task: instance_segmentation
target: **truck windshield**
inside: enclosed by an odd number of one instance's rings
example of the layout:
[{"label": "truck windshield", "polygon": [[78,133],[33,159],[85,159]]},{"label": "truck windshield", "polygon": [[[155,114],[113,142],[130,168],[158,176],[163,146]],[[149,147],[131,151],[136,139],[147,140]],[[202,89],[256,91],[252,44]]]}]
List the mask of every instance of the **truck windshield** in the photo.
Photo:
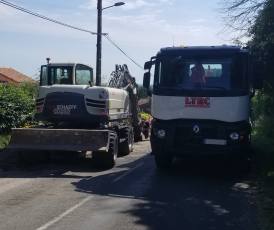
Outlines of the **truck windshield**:
[{"label": "truck windshield", "polygon": [[242,64],[240,60],[235,61],[231,58],[215,59],[187,59],[180,57],[162,59],[158,64],[158,73],[156,77],[158,82],[159,87],[164,88],[164,87],[180,89],[193,90],[222,90],[241,89],[245,89],[247,84],[246,77],[245,68]]}]

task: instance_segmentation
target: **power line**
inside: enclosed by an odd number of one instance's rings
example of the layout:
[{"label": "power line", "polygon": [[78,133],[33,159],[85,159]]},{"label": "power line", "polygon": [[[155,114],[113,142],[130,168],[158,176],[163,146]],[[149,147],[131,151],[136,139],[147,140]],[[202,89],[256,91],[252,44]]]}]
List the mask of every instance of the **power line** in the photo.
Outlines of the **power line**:
[{"label": "power line", "polygon": [[[31,15],[51,22],[63,26],[76,30],[83,32],[89,33],[93,35],[97,35],[97,33],[89,30],[78,27],[50,18],[35,12],[29,10],[20,6],[14,4],[4,0],[0,0],[0,4],[1,3],[7,6],[11,7],[20,11]],[[107,40],[123,54],[132,62],[141,69],[143,70],[143,67],[139,64],[124,51],[111,39],[107,33],[102,33],[102,35],[106,37]]]},{"label": "power line", "polygon": [[[98,33],[89,30],[74,26],[63,22],[59,21],[56,20],[45,16],[34,12],[19,6],[11,3],[7,1],[3,0],[0,0],[0,3],[18,10],[36,17],[52,22],[69,28],[84,32],[89,33],[93,35],[95,35]],[[105,35],[107,34],[103,34],[101,35]]]},{"label": "power line", "polygon": [[141,69],[143,70],[143,67],[139,64],[124,51],[111,39],[109,35],[104,35],[109,42],[114,46],[122,53],[132,62]]}]

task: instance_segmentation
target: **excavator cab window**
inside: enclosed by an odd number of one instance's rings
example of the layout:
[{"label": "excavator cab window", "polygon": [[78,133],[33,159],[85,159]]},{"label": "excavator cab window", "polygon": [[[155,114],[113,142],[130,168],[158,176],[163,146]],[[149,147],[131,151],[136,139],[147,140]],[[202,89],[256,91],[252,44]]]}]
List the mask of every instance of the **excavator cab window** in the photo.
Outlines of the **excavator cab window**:
[{"label": "excavator cab window", "polygon": [[92,68],[89,67],[84,65],[78,64],[76,67],[75,80],[75,84],[78,85],[89,85],[91,81],[92,84],[93,82],[93,72]]},{"label": "excavator cab window", "polygon": [[57,84],[73,84],[72,80],[72,76],[73,70],[72,72],[73,67],[71,66],[50,66],[49,68],[48,66],[49,83],[50,85]]},{"label": "excavator cab window", "polygon": [[[88,85],[93,84],[93,69],[90,67],[85,65],[79,64],[77,64],[75,70],[75,76],[73,73],[74,68],[71,66],[44,65],[41,67],[40,78],[40,85],[43,86],[47,85],[60,84],[64,85],[68,84],[71,85],[75,83],[77,85]],[[73,79],[74,75],[75,77],[75,82]]]},{"label": "excavator cab window", "polygon": [[40,79],[40,84],[41,86],[48,85],[48,78],[47,71],[47,67],[48,66],[45,65],[41,66]]}]

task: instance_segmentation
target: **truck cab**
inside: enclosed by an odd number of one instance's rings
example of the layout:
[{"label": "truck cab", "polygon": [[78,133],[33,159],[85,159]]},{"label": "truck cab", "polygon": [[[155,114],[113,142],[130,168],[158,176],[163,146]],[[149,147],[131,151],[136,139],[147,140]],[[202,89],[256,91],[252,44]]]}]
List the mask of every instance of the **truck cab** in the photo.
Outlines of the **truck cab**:
[{"label": "truck cab", "polygon": [[[188,155],[223,154],[234,155],[246,154],[249,148],[251,132],[250,117],[250,99],[254,92],[254,88],[259,88],[259,84],[253,77],[251,60],[247,49],[243,49],[235,46],[213,46],[208,47],[182,47],[162,48],[158,54],[145,64],[145,69],[149,71],[144,74],[144,87],[150,90],[151,65],[155,65],[153,85],[151,90],[152,98],[152,108],[151,108],[153,119],[152,125],[151,140],[152,151],[155,156],[156,163],[158,167],[169,167],[174,157],[182,157]],[[258,86],[253,84],[257,82]]]}]

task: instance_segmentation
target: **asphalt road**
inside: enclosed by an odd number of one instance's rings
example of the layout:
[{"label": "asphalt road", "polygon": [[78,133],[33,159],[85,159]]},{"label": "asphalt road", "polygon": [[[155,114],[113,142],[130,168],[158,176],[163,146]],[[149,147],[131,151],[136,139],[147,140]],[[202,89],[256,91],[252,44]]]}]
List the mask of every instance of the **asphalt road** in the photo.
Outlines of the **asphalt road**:
[{"label": "asphalt road", "polygon": [[178,161],[170,172],[163,173],[156,170],[153,158],[150,154],[149,142],[145,141],[136,145],[133,154],[118,159],[117,165],[113,169],[102,171],[97,170],[91,166],[91,162],[87,159],[76,159],[72,156],[54,159],[50,162],[31,164],[20,168],[5,166],[0,173],[0,230],[48,230],[88,230],[153,229],[215,230],[252,230],[259,229],[256,214],[251,176],[236,173],[232,165],[221,162],[201,160],[197,161]]}]

